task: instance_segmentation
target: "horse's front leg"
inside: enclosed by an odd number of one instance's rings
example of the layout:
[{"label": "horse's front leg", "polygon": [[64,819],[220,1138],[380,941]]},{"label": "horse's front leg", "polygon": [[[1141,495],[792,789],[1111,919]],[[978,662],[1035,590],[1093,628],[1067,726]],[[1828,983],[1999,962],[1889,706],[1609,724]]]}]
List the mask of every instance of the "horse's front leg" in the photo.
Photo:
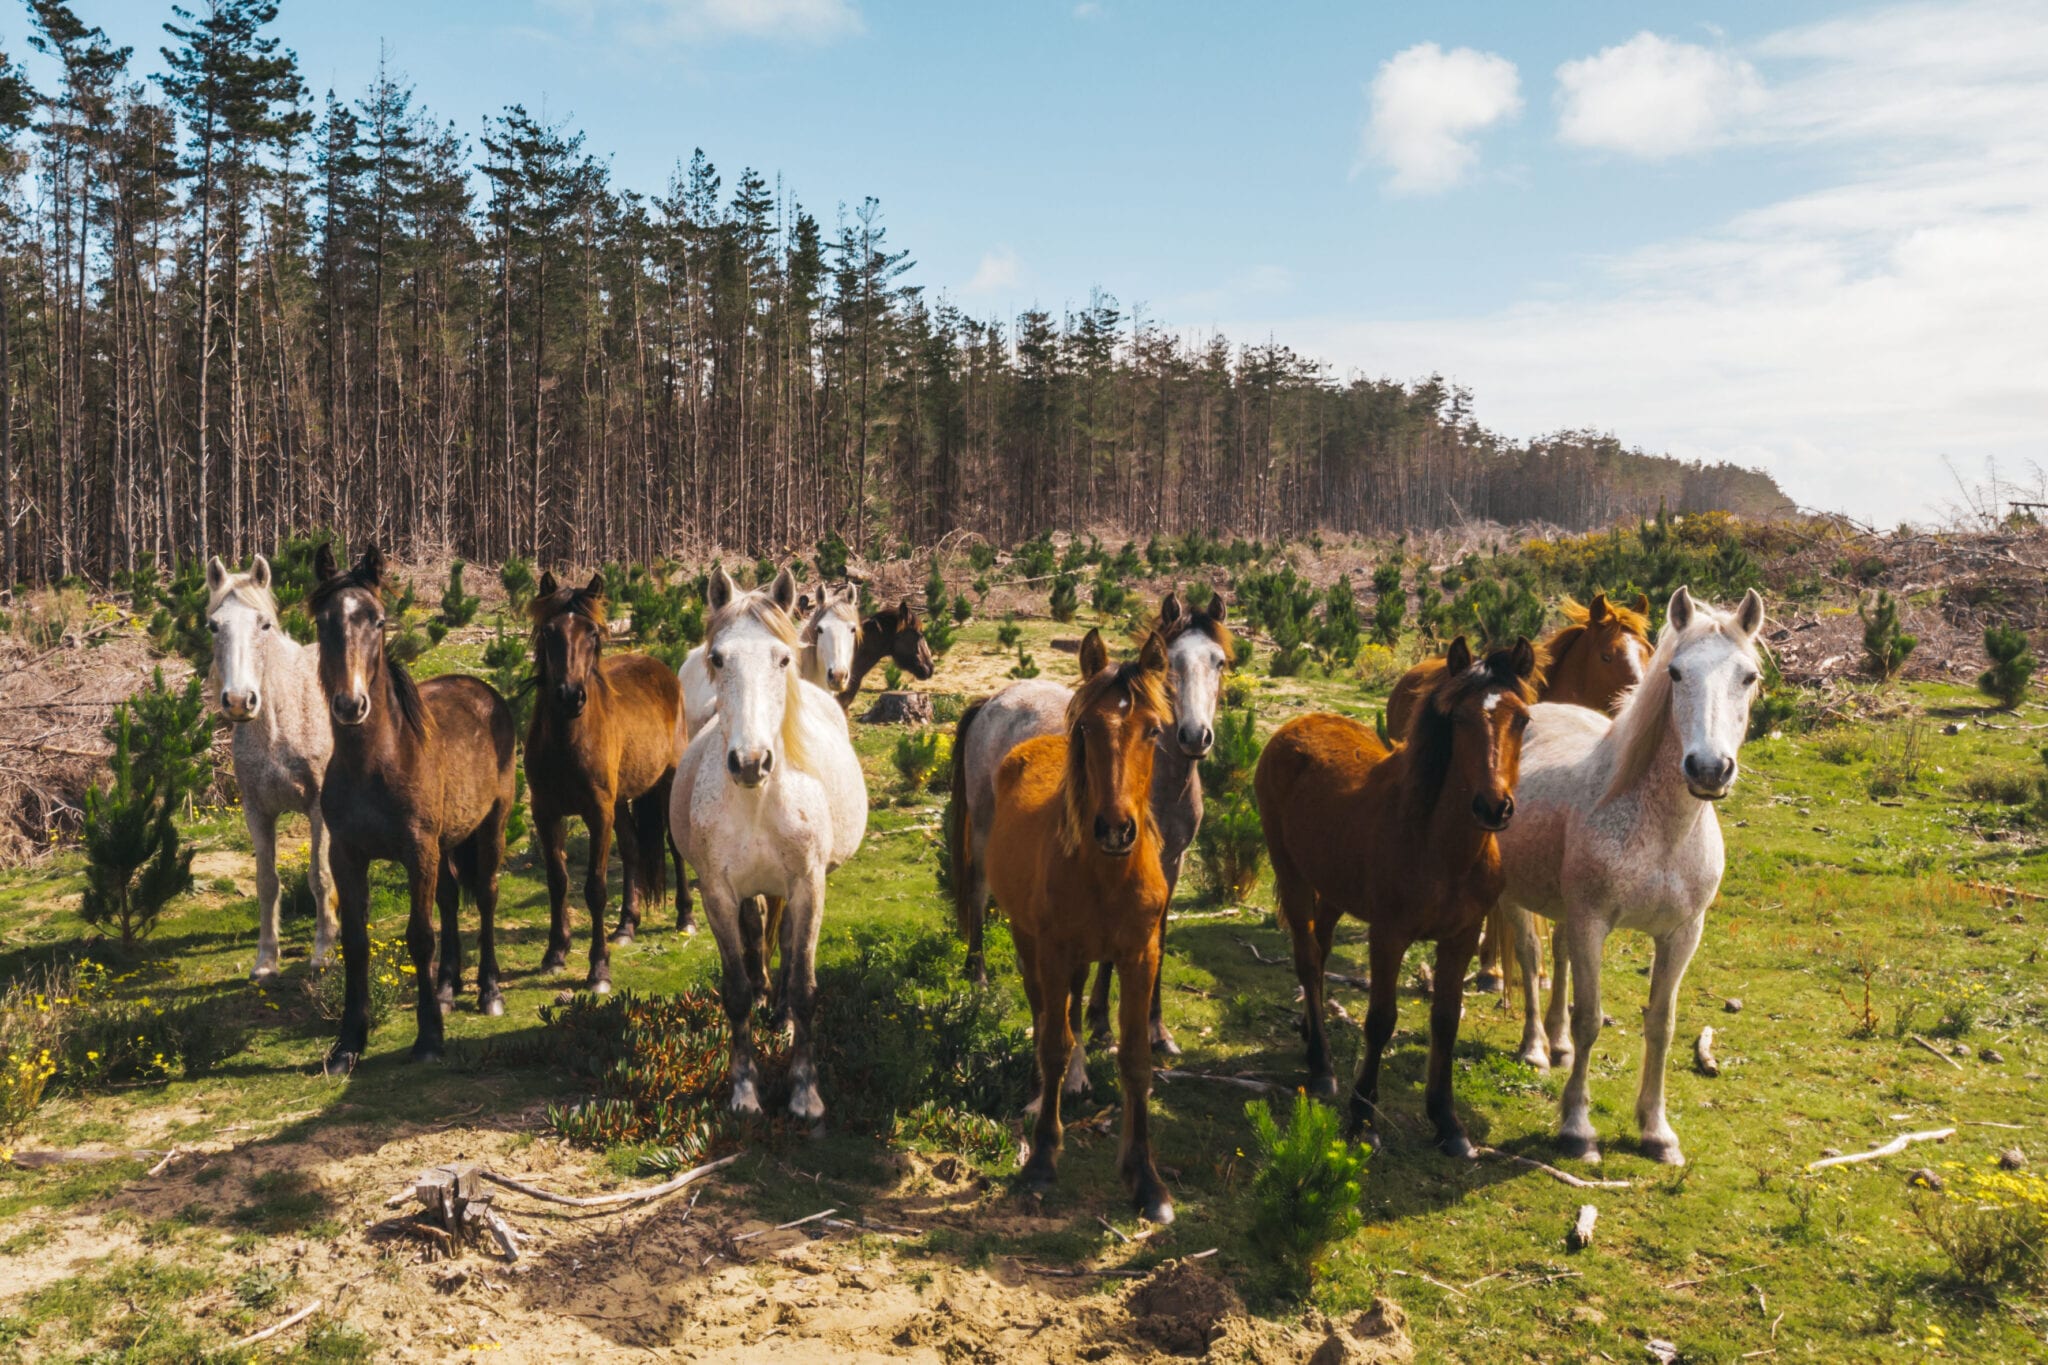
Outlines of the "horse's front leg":
[{"label": "horse's front leg", "polygon": [[472,892],[479,909],[478,1005],[480,1013],[490,1016],[502,1016],[504,1011],[495,946],[495,917],[498,901],[499,873],[503,860],[503,824],[509,813],[509,806],[495,812],[490,822],[472,836],[472,865],[475,870]]},{"label": "horse's front leg", "polygon": [[1542,1006],[1539,983],[1541,950],[1533,916],[1518,908],[1510,907],[1505,909],[1514,927],[1514,948],[1518,964],[1524,1016],[1522,1037],[1518,1052],[1518,1058],[1545,1073],[1549,1070],[1551,1063],[1547,1037],[1542,1022]]},{"label": "horse's front leg", "polygon": [[540,846],[550,905],[550,922],[548,944],[541,963],[542,974],[554,973],[565,967],[572,941],[567,912],[568,879],[566,838],[566,816],[560,812],[542,807],[536,801],[533,818]]},{"label": "horse's front leg", "polygon": [[1306,1045],[1307,1090],[1316,1095],[1335,1095],[1336,1088],[1324,1023],[1324,971],[1325,955],[1315,919],[1324,907],[1312,887],[1289,866],[1276,861],[1275,873],[1282,920],[1289,931],[1293,965],[1304,997],[1300,1029]]},{"label": "horse's front leg", "polygon": [[1568,1066],[1575,1054],[1568,1026],[1567,1013],[1570,996],[1570,957],[1564,920],[1552,922],[1551,949],[1552,973],[1549,998],[1544,1019],[1544,1026],[1549,1045],[1550,1062],[1553,1067]]},{"label": "horse's front leg", "polygon": [[[1163,1022],[1163,983],[1164,941],[1170,911],[1162,911],[1158,931],[1157,950],[1154,955],[1152,982],[1149,1000],[1148,1023],[1150,1041],[1154,1050],[1175,1057],[1182,1056],[1182,1051]],[[1169,887],[1177,878],[1177,871],[1168,877]]]},{"label": "horse's front leg", "polygon": [[1152,1078],[1148,984],[1157,977],[1158,939],[1154,935],[1140,953],[1130,955],[1118,961],[1120,1041],[1118,1063],[1122,1085],[1123,1127],[1119,1171],[1140,1213],[1155,1224],[1170,1224],[1174,1217],[1173,1203],[1156,1169],[1149,1139],[1149,1092]]},{"label": "horse's front leg", "polygon": [[647,879],[642,863],[642,852],[635,815],[630,800],[620,799],[612,805],[612,827],[622,869],[622,891],[621,912],[615,924],[611,940],[614,947],[632,943],[642,912],[643,890]]},{"label": "horse's front leg", "polygon": [[369,1025],[369,899],[368,860],[338,845],[329,854],[339,900],[340,936],[344,976],[344,997],[338,1040],[325,1058],[324,1068],[328,1075],[348,1075],[367,1048]]},{"label": "horse's front leg", "polygon": [[757,986],[748,969],[749,935],[742,924],[741,903],[725,888],[707,879],[703,887],[704,907],[721,955],[721,998],[727,1015],[731,1041],[730,1071],[732,1083],[731,1109],[737,1114],[760,1116],[756,1057],[752,1033],[752,1016]]},{"label": "horse's front leg", "polygon": [[[1365,1050],[1349,1102],[1345,1134],[1377,1147],[1379,1074],[1384,1050],[1396,1028],[1398,1010],[1397,995],[1400,967],[1409,943],[1374,926],[1369,939],[1370,986],[1369,1003],[1364,1026]],[[1432,1003],[1433,1017],[1439,997],[1459,998],[1461,977],[1440,982]]]},{"label": "horse's front leg", "polygon": [[1652,974],[1644,1014],[1644,1050],[1636,1110],[1636,1114],[1644,1155],[1669,1165],[1684,1165],[1684,1159],[1676,1133],[1669,1125],[1665,1110],[1665,1083],[1668,1054],[1675,1030],[1675,999],[1683,977],[1703,933],[1704,915],[1696,915],[1655,940]]},{"label": "horse's front leg", "polygon": [[821,1120],[826,1109],[819,1094],[814,1052],[813,1028],[816,994],[815,954],[822,922],[825,882],[823,864],[818,865],[807,880],[796,884],[780,918],[783,955],[780,967],[780,1009],[786,1012],[793,1027],[790,1079],[793,1087],[788,1109],[796,1117],[813,1122]]},{"label": "horse's front leg", "polygon": [[280,971],[279,929],[280,911],[280,884],[276,869],[276,815],[245,806],[245,821],[250,834],[255,856],[259,927],[259,942],[251,979],[260,982],[275,979]]},{"label": "horse's front leg", "polygon": [[1564,951],[1557,956],[1556,971],[1561,979],[1569,966],[1572,983],[1571,1011],[1572,1069],[1560,1099],[1559,1150],[1565,1155],[1596,1163],[1600,1158],[1597,1134],[1590,1120],[1589,1083],[1588,1073],[1592,1052],[1602,1029],[1601,960],[1608,926],[1591,916],[1576,916],[1561,922]]},{"label": "horse's front leg", "polygon": [[1061,1116],[1061,1090],[1073,1044],[1068,1005],[1072,990],[1071,971],[1062,963],[1049,962],[1050,954],[1034,953],[1032,958],[1019,961],[1023,972],[1037,977],[1039,998],[1034,1020],[1034,1037],[1039,1076],[1039,1095],[1030,1153],[1019,1179],[1027,1192],[1044,1193],[1055,1183],[1057,1158],[1063,1139]]},{"label": "horse's front leg", "polygon": [[[444,1036],[443,1009],[452,1008],[454,991],[459,988],[460,968],[459,938],[448,929],[456,918],[448,903],[459,898],[459,887],[446,895],[439,894],[443,856],[437,847],[415,848],[407,869],[410,899],[407,939],[417,985],[416,1015],[417,1035],[409,1056],[415,1061],[440,1061],[443,1054]],[[435,942],[432,908],[438,897],[441,903],[443,930],[439,990],[433,977]]]},{"label": "horse's front leg", "polygon": [[606,934],[607,904],[607,874],[613,834],[613,804],[600,793],[585,813],[588,836],[588,861],[583,889],[592,924],[592,935],[586,985],[597,994],[609,993],[611,987],[608,944]]},{"label": "horse's front leg", "polygon": [[442,1015],[453,1012],[460,983],[459,919],[460,883],[453,857],[443,857],[435,884],[434,895],[439,909],[441,925],[441,978],[437,985],[437,997]]},{"label": "horse's front leg", "polygon": [[1482,927],[1475,923],[1470,929],[1438,942],[1434,978],[1437,983],[1453,983],[1450,988],[1440,988],[1431,993],[1430,1042],[1424,1106],[1435,1126],[1439,1149],[1450,1157],[1469,1158],[1474,1150],[1455,1112],[1453,1085],[1454,1052],[1463,1010],[1462,984],[1478,945]]},{"label": "horse's front leg", "polygon": [[326,966],[331,960],[339,929],[336,895],[328,859],[329,838],[323,814],[316,799],[307,811],[309,823],[309,853],[308,886],[315,904],[316,922],[315,939],[311,964],[316,968]]}]

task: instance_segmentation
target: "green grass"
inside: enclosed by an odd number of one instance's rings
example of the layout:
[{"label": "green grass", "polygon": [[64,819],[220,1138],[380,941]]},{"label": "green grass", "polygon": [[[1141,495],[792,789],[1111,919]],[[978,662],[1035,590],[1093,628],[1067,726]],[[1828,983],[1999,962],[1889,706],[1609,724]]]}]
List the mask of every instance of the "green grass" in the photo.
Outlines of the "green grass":
[{"label": "green grass", "polygon": [[[1579,1191],[1505,1162],[1452,1163],[1432,1151],[1420,1103],[1426,1015],[1408,994],[1383,1083],[1386,1146],[1366,1168],[1362,1231],[1341,1244],[1313,1292],[1316,1306],[1338,1315],[1387,1293],[1407,1307],[1422,1358],[1641,1359],[1645,1335],[1677,1340],[1691,1360],[1731,1360],[1761,1350],[1830,1359],[1885,1356],[1938,1328],[1953,1355],[1994,1360],[2040,1356],[2041,1293],[1958,1285],[1913,1219],[1905,1172],[1942,1161],[1978,1163],[2017,1141],[2040,1160],[2048,1111],[2048,973],[2039,960],[2048,904],[2005,900],[1972,882],[2048,894],[2038,836],[2002,802],[2015,773],[2036,771],[2035,738],[1964,687],[1892,686],[1928,719],[1917,780],[1874,800],[1868,736],[1790,733],[1747,746],[1737,794],[1719,809],[1730,853],[1728,876],[1681,996],[1669,1109],[1692,1165],[1675,1173],[1636,1154],[1631,1117],[1650,944],[1627,934],[1609,944],[1605,1008],[1615,1019],[1593,1060],[1594,1116],[1621,1190]],[[214,1069],[86,1096],[56,1095],[21,1146],[113,1137],[169,1110],[199,1134],[233,1123],[315,1145],[332,1133],[402,1135],[455,1118],[482,1126],[578,1095],[559,1071],[530,1063],[540,1007],[582,975],[540,976],[547,898],[530,850],[519,849],[503,878],[499,952],[508,972],[505,1016],[481,1018],[468,995],[448,1022],[449,1059],[440,1067],[409,1066],[410,1010],[395,1010],[346,1084],[314,1074],[331,1036],[300,985],[311,922],[287,922],[289,979],[266,990],[245,981],[255,939],[248,863],[209,864],[199,892],[173,908],[120,991],[168,1007],[201,1006],[242,1044]],[[90,1270],[6,1305],[0,1335],[28,1354],[94,1349],[123,1358],[172,1358],[196,1346],[174,1305],[202,1282],[231,1293],[246,1269],[216,1259],[271,1237],[342,1236],[331,1195],[307,1176],[216,1177],[206,1191],[217,1217],[180,1219],[176,1247]],[[1243,915],[1179,922],[1169,934],[1167,1009],[1190,1071],[1254,1073],[1288,1085],[1303,1078],[1291,972],[1254,961],[1288,955],[1264,883]],[[1180,1218],[1143,1245],[1148,1258],[1222,1247],[1216,1265],[1249,1286],[1259,1263],[1248,1241],[1251,1143],[1240,1090],[1184,1079],[1154,1089],[1154,1135]],[[864,850],[831,880],[821,955],[849,961],[855,930],[919,935],[951,924],[934,882],[938,794],[896,796],[895,730],[854,727],[875,805]],[[929,1262],[1062,1264],[1124,1250],[1096,1215],[1130,1229],[1111,1130],[1071,1129],[1047,1232],[934,1232],[915,1247]],[[1477,1141],[1551,1161],[1557,1082],[1513,1060],[1520,1019],[1473,995],[1458,1052],[1458,1106]],[[781,1222],[835,1204],[854,1218],[888,1177],[885,1140],[830,1123],[823,1139],[780,1139],[730,1172],[748,1213]],[[77,946],[76,859],[60,856],[51,866],[0,876],[0,975]],[[143,1166],[142,1162],[0,1173],[0,1255],[33,1255],[44,1211],[112,1207]],[[716,974],[710,933],[680,938],[663,915],[612,957],[620,988],[671,992]],[[1264,731],[1307,708],[1337,709],[1369,722],[1386,695],[1345,675],[1266,678],[1263,654],[1247,675]],[[1904,1130],[1962,1125],[1945,1146],[1804,1178],[1797,1173],[1826,1148],[1860,1151]],[[1018,622],[1047,677],[1065,678],[1074,664],[1051,640],[1076,638],[1094,618]],[[203,857],[246,851],[238,810],[203,811],[193,834]],[[930,687],[947,691],[954,662],[998,654],[994,620],[971,619]],[[324,1323],[300,1349],[301,1359],[362,1359],[369,1346],[340,1323]],[[393,869],[377,869],[374,933],[401,935],[404,897]],[[1001,923],[991,929],[991,975],[1020,1019],[1024,1006]],[[1082,1118],[1114,1105],[1114,1059],[1096,1054]],[[1708,1080],[1686,1066],[1693,1035],[1714,1025],[1723,1075]],[[1595,1245],[1568,1255],[1563,1235],[1581,1202],[1601,1209]],[[1363,927],[1340,929],[1333,969],[1364,975]],[[1357,1064],[1356,1027],[1332,1021],[1338,1068]],[[469,646],[429,654],[419,673],[477,664]],[[1953,1066],[1912,1042],[1913,1033],[1970,1049]],[[106,1308],[116,1277],[140,1307],[114,1324]],[[1001,1160],[985,1165],[996,1207],[1010,1207]],[[622,1151],[611,1174],[636,1179],[645,1153]],[[1338,986],[1332,996],[1360,1019],[1359,992]],[[571,840],[572,883],[581,883],[581,828]],[[572,891],[579,955],[589,928]],[[929,1149],[928,1128],[911,1127],[905,1141]],[[1873,1027],[1859,1022],[1867,983]]]}]

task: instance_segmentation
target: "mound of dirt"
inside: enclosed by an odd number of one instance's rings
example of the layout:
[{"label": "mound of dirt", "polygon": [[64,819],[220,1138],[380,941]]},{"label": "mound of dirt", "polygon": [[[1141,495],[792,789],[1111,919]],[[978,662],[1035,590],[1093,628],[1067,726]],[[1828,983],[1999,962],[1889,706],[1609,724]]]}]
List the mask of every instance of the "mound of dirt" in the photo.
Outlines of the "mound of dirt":
[{"label": "mound of dirt", "polygon": [[1126,1309],[1133,1320],[1132,1329],[1139,1337],[1173,1354],[1191,1356],[1206,1355],[1211,1345],[1224,1335],[1226,1319],[1245,1317],[1245,1306],[1235,1290],[1203,1269],[1198,1261],[1172,1261],[1136,1286],[1126,1301]]}]

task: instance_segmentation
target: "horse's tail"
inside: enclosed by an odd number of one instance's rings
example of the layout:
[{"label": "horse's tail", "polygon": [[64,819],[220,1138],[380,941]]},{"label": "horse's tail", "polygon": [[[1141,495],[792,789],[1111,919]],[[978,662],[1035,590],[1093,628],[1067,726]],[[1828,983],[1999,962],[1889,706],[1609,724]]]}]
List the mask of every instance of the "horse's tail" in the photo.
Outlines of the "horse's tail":
[{"label": "horse's tail", "polygon": [[952,751],[952,780],[946,822],[946,836],[949,842],[950,880],[956,919],[956,927],[962,938],[972,944],[981,908],[972,893],[973,833],[968,791],[967,764],[970,727],[978,717],[986,703],[985,699],[973,702],[964,709],[957,724]]}]

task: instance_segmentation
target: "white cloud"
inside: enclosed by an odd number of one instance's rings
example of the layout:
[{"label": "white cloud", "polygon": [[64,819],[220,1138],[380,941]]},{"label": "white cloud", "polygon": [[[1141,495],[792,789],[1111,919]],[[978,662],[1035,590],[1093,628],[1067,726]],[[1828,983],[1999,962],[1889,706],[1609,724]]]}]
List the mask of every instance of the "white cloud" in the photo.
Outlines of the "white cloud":
[{"label": "white cloud", "polygon": [[1007,246],[999,246],[984,253],[974,274],[962,289],[963,294],[970,297],[986,297],[1019,287],[1022,279],[1022,262],[1014,250]]},{"label": "white cloud", "polygon": [[543,4],[588,29],[609,18],[629,43],[641,45],[735,37],[818,44],[859,33],[864,25],[852,0],[542,0]]},{"label": "white cloud", "polygon": [[1370,161],[1391,169],[1388,187],[1399,194],[1425,194],[1446,190],[1460,181],[1478,160],[1473,136],[1519,113],[1521,105],[1517,68],[1504,57],[1463,47],[1446,52],[1433,42],[1405,49],[1382,64],[1370,87],[1371,114],[1363,135],[1357,171]]},{"label": "white cloud", "polygon": [[1764,102],[1764,87],[1751,63],[1722,52],[1665,39],[1646,31],[1586,58],[1565,63],[1556,70],[1560,101],[1559,136],[1567,143],[1655,160],[1706,147],[1720,138],[1730,123],[1758,110]]},{"label": "white cloud", "polygon": [[1104,13],[1102,5],[1092,0],[1083,0],[1073,7],[1072,14],[1075,19],[1086,20],[1102,17]]},{"label": "white cloud", "polygon": [[1728,133],[1762,154],[1797,153],[1831,167],[1834,182],[1734,216],[1710,229],[1596,262],[1595,282],[1573,297],[1538,295],[1483,315],[1373,324],[1335,317],[1293,319],[1247,309],[1225,328],[1234,335],[1280,335],[1341,369],[1402,376],[1437,369],[1474,389],[1479,419],[1518,437],[1589,425],[1685,458],[1728,459],[1769,469],[1801,504],[1842,509],[1882,524],[1935,515],[1953,494],[1944,457],[1966,470],[2038,460],[2048,404],[2048,52],[2048,5],[1983,2],[1902,7],[1785,30],[1742,50],[1772,81],[1769,101]]}]

